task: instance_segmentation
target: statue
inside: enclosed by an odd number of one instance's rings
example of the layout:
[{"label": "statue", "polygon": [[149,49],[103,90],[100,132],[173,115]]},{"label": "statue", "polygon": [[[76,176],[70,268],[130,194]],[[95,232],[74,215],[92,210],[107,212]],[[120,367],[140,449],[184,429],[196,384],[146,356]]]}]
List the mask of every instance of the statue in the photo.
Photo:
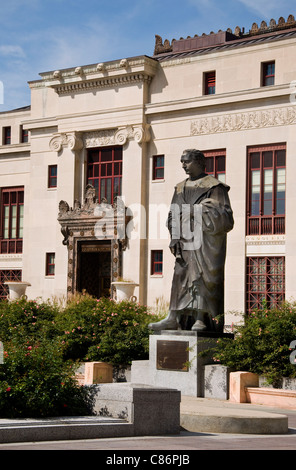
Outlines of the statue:
[{"label": "statue", "polygon": [[170,329],[189,329],[197,331],[211,331],[222,332],[224,324],[224,270],[226,251],[226,240],[227,234],[233,227],[233,215],[228,195],[229,187],[217,179],[205,173],[205,156],[198,150],[190,149],[184,151],[181,158],[181,163],[189,178],[176,185],[171,205],[167,223],[171,239],[170,248],[175,257],[175,265],[171,291],[170,306],[168,317],[158,322],[149,324],[149,328],[155,331]]}]

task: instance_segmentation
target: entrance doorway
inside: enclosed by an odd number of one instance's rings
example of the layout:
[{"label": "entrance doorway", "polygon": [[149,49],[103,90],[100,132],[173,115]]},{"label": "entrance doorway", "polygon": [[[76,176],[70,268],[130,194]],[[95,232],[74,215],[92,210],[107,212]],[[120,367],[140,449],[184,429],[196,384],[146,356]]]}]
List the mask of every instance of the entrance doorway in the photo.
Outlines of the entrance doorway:
[{"label": "entrance doorway", "polygon": [[77,290],[81,292],[85,291],[89,294],[97,298],[104,297],[111,297],[111,245],[110,241],[102,242],[98,241],[96,242],[80,242],[78,248],[78,263]]}]

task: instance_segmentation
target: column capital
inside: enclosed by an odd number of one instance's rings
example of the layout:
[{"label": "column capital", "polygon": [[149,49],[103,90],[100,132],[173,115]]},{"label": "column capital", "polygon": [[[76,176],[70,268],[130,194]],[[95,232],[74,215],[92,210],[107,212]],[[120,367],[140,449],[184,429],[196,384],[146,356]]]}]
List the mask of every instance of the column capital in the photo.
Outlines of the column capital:
[{"label": "column capital", "polygon": [[54,134],[49,143],[49,146],[52,151],[60,152],[63,148],[68,148],[73,151],[77,150],[81,150],[83,147],[83,141],[81,137],[81,133],[77,132],[67,132],[65,133],[58,133]]}]

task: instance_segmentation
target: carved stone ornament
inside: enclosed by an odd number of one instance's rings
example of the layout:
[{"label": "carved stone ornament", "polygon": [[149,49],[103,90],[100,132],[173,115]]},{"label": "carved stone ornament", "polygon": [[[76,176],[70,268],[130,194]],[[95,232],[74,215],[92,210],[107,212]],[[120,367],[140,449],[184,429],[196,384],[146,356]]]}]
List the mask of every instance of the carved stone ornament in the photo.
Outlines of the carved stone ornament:
[{"label": "carved stone ornament", "polygon": [[67,289],[68,293],[73,293],[78,289],[79,267],[79,262],[81,250],[92,251],[106,251],[110,252],[111,258],[110,268],[111,282],[115,281],[121,273],[121,260],[122,253],[128,246],[128,239],[126,233],[126,227],[132,217],[127,215],[127,211],[123,201],[119,196],[112,205],[102,201],[98,203],[96,196],[95,188],[91,185],[87,185],[82,203],[75,201],[72,209],[66,201],[61,201],[59,204],[58,220],[61,226],[61,232],[63,236],[62,244],[68,247],[68,266]]},{"label": "carved stone ornament", "polygon": [[209,117],[201,117],[191,122],[190,135],[200,135],[238,131],[277,126],[296,124],[296,106],[290,106],[288,107],[284,107],[265,110],[251,111],[241,113],[237,113],[216,115]]},{"label": "carved stone ornament", "polygon": [[97,200],[95,189],[91,184],[86,186],[84,201],[82,205],[79,201],[75,200],[73,208],[71,208],[66,201],[60,201],[59,206],[58,220],[61,225],[61,231],[64,238],[62,243],[69,246],[69,240],[72,238],[75,231],[82,237],[86,234],[96,239],[108,239],[117,240],[120,245],[122,250],[125,250],[127,246],[126,231],[126,226],[130,220],[130,217],[126,215],[126,209],[121,197],[116,198],[112,205],[103,200],[99,204]]},{"label": "carved stone ornament", "polygon": [[80,133],[72,132],[68,132],[70,133],[59,133],[54,135],[51,139],[49,143],[49,146],[52,151],[60,152],[63,148],[67,147],[74,151],[75,150],[79,150],[83,148],[83,142],[81,138]]},{"label": "carved stone ornament", "polygon": [[141,126],[134,126],[130,125],[121,128],[102,130],[87,132],[84,134],[83,139],[84,147],[87,148],[104,146],[115,145],[125,145],[129,140],[133,139],[139,144],[144,142],[148,142],[150,139],[149,125]]}]

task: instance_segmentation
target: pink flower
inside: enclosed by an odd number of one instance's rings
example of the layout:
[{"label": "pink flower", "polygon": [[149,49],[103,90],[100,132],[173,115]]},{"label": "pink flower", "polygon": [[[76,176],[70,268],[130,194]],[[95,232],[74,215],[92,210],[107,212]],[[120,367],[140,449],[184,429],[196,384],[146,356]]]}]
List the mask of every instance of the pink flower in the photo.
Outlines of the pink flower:
[{"label": "pink flower", "polygon": [[9,387],[5,390],[8,392],[11,391],[11,387]]}]

